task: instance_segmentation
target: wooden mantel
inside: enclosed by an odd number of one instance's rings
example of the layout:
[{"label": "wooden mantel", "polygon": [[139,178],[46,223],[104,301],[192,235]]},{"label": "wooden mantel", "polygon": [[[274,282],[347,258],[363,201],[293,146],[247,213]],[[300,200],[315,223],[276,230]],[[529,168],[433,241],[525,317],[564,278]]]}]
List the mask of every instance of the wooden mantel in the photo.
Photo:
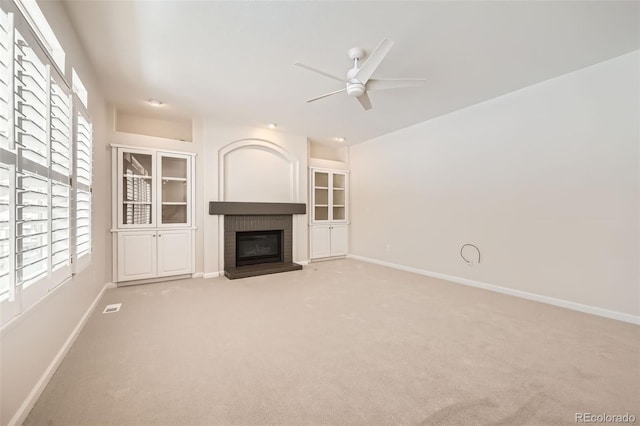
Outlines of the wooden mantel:
[{"label": "wooden mantel", "polygon": [[217,202],[213,201],[209,203],[209,215],[276,215],[299,214],[306,214],[306,203],[281,203],[259,202]]}]

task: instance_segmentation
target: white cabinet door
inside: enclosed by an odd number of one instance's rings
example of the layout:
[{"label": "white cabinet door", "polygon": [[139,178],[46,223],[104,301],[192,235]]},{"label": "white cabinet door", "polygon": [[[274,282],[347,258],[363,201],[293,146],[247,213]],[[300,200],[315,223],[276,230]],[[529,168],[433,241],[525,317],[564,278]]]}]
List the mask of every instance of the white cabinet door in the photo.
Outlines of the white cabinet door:
[{"label": "white cabinet door", "polygon": [[347,225],[330,225],[331,237],[331,256],[341,256],[347,254],[348,240],[348,230]]},{"label": "white cabinet door", "polygon": [[348,225],[336,224],[331,225],[317,225],[311,226],[311,259],[321,258],[346,255],[348,251]]},{"label": "white cabinet door", "polygon": [[324,224],[333,222],[348,223],[349,179],[349,173],[346,171],[335,171],[328,169],[323,169],[311,168],[310,180],[311,184],[310,189],[310,196],[311,208],[310,215],[311,223],[322,223]]},{"label": "white cabinet door", "polygon": [[158,277],[192,273],[192,256],[191,252],[192,246],[191,242],[192,234],[192,230],[159,230],[157,239],[158,249]]},{"label": "white cabinet door", "polygon": [[331,183],[330,187],[331,191],[330,201],[331,211],[331,221],[336,222],[347,222],[348,216],[348,174],[345,172],[332,172],[330,181]]},{"label": "white cabinet door", "polygon": [[155,191],[156,173],[155,162],[156,155],[154,151],[140,149],[118,148],[117,180],[117,194],[115,199],[117,214],[117,227],[121,229],[132,228],[150,228],[156,226],[156,198]]},{"label": "white cabinet door", "polygon": [[156,264],[157,260],[156,243],[156,231],[134,231],[130,232],[118,232],[118,282],[125,281],[152,278],[156,276]]},{"label": "white cabinet door", "polygon": [[158,202],[157,208],[158,220],[158,227],[186,227],[191,225],[191,207],[192,203],[191,178],[192,173],[191,168],[191,155],[172,154],[159,152],[157,154],[158,185],[156,198]]},{"label": "white cabinet door", "polygon": [[311,226],[311,259],[318,258],[327,257],[331,256],[331,238],[330,233],[331,231],[329,225],[317,225],[315,226]]},{"label": "white cabinet door", "polygon": [[311,200],[312,207],[311,212],[311,219],[312,223],[322,222],[326,222],[330,220],[330,172],[326,170],[320,170],[312,169],[311,174]]}]

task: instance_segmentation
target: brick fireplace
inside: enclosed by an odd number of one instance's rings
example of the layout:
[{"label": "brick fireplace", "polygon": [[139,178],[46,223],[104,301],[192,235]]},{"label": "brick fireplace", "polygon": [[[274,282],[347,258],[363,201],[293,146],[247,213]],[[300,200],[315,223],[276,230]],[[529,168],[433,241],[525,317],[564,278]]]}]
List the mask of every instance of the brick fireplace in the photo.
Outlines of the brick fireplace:
[{"label": "brick fireplace", "polygon": [[209,214],[224,215],[224,275],[230,279],[242,278],[259,275],[299,270],[303,267],[293,262],[292,251],[293,232],[292,225],[292,215],[306,213],[306,205],[295,203],[251,203],[229,202],[210,202]]}]

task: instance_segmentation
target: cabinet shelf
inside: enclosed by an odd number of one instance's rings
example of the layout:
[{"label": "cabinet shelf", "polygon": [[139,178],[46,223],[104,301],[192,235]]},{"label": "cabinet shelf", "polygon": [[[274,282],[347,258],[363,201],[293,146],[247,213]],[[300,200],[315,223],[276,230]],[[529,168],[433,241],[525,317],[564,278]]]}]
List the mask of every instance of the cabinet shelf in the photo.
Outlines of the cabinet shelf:
[{"label": "cabinet shelf", "polygon": [[161,177],[162,181],[174,181],[183,182],[187,182],[187,178],[177,177]]},{"label": "cabinet shelf", "polygon": [[328,189],[328,187],[324,186],[316,186],[313,188],[318,189]]},{"label": "cabinet shelf", "polygon": [[152,176],[148,175],[130,174],[123,174],[122,177],[125,178],[135,178],[148,179],[152,179]]},{"label": "cabinet shelf", "polygon": [[153,202],[143,201],[123,201],[123,204],[143,205],[149,205],[153,204]]}]

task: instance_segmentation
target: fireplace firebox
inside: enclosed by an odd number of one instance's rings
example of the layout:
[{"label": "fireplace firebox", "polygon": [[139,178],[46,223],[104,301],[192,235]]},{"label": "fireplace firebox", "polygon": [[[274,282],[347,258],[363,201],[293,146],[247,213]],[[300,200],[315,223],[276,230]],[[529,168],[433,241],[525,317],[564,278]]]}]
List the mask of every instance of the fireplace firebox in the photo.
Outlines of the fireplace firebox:
[{"label": "fireplace firebox", "polygon": [[236,232],[236,267],[242,266],[283,261],[283,254],[282,238],[283,230],[272,230],[270,231],[258,231]]}]

